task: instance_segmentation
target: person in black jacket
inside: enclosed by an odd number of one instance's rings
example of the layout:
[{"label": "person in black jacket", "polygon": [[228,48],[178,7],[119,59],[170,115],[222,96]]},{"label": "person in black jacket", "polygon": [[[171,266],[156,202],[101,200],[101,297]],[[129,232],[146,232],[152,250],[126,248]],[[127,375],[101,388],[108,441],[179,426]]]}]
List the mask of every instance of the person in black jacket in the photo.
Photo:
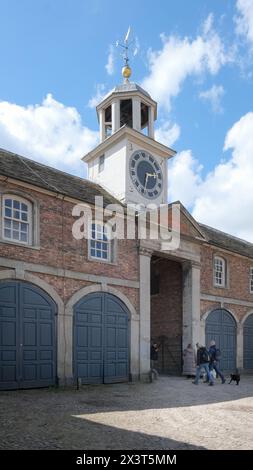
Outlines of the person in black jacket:
[{"label": "person in black jacket", "polygon": [[222,373],[219,368],[219,357],[217,351],[221,351],[217,349],[216,346],[215,340],[211,340],[210,344],[209,353],[210,358],[210,362],[209,366],[210,370],[214,369],[218,377],[219,376],[221,379],[223,385],[226,381],[224,376]]},{"label": "person in black jacket", "polygon": [[199,380],[202,369],[204,369],[207,375],[208,381],[210,386],[214,385],[213,377],[209,369],[209,354],[206,348],[198,343],[196,344],[197,350],[197,360],[196,377],[194,381],[192,383],[196,385],[198,385]]}]

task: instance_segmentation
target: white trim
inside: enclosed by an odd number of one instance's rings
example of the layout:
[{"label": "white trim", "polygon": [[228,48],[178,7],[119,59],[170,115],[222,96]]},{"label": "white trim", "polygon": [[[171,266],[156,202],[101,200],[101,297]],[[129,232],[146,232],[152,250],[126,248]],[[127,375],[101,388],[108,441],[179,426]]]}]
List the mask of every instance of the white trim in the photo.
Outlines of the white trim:
[{"label": "white trim", "polygon": [[[1,224],[2,228],[1,233],[1,237],[4,241],[27,246],[33,245],[33,236],[32,238],[33,229],[32,203],[27,199],[18,195],[12,194],[7,192],[2,195],[2,199],[1,204],[2,208],[1,217]],[[16,222],[19,226],[18,232],[20,237],[21,230],[20,228],[21,224],[27,225],[27,241],[24,241],[10,237],[5,236],[5,231],[6,229],[5,224],[5,220],[9,220],[14,223]],[[19,218],[14,218],[13,213],[15,209],[13,206],[14,201],[27,206],[27,211],[22,211],[27,213],[27,220],[17,219]],[[12,201],[12,205],[10,208],[11,212],[11,216],[9,217],[5,215],[5,211],[6,207],[5,202],[8,198]],[[21,209],[16,209],[19,213],[22,212]],[[12,228],[10,230],[12,233]]]},{"label": "white trim", "polygon": [[213,302],[217,302],[222,304],[222,309],[224,304],[232,304],[236,305],[249,307],[253,307],[253,302],[245,301],[238,299],[231,298],[227,297],[211,295],[207,294],[201,294],[200,299],[200,300],[205,300]]},{"label": "white trim", "polygon": [[68,328],[71,333],[68,336],[67,364],[71,367],[71,374],[68,368],[69,376],[73,377],[73,327],[74,307],[77,303],[77,302],[90,293],[100,292],[109,293],[115,296],[121,300],[129,310],[130,316],[129,320],[130,324],[130,373],[133,378],[138,378],[140,373],[139,364],[139,343],[140,339],[139,337],[140,319],[134,307],[127,297],[119,290],[105,284],[98,284],[90,286],[84,287],[75,293],[68,301],[65,307],[65,315],[68,320]]},{"label": "white trim", "polygon": [[20,272],[17,270],[4,270],[0,272],[0,281],[17,280],[25,281],[35,285],[39,287],[46,292],[55,303],[57,310],[56,323],[57,345],[57,357],[56,372],[59,379],[62,384],[68,379],[72,377],[69,375],[68,366],[67,362],[66,362],[68,350],[68,337],[67,339],[68,331],[68,325],[66,321],[65,311],[63,302],[61,298],[55,289],[49,284],[40,278],[38,278],[32,274],[28,273]]},{"label": "white trim", "polygon": [[[25,184],[21,189],[23,190],[5,188],[0,187],[0,243],[12,244],[26,248],[33,249],[40,249],[40,229],[39,208],[40,206],[38,200],[33,197],[30,193],[26,192],[28,188]],[[3,219],[4,215],[3,210],[3,202],[5,197],[9,197],[23,200],[28,201],[31,207],[31,217],[32,223],[30,228],[31,230],[31,236],[30,234],[31,243],[29,244],[23,243],[17,240],[8,239],[2,238],[3,223]],[[0,176],[0,182],[1,180],[1,174]]]},{"label": "white trim", "polygon": [[214,307],[205,312],[201,317],[202,322],[203,321],[207,321],[206,320],[209,314],[216,310],[224,310],[228,312],[232,316],[235,321],[237,325],[241,323],[240,322],[236,314],[229,309],[225,307],[220,307],[214,306]]},{"label": "white trim", "polygon": [[73,316],[73,309],[76,304],[85,296],[91,293],[99,292],[110,293],[114,295],[120,299],[124,303],[128,309],[130,313],[132,320],[139,321],[139,316],[136,311],[134,307],[127,297],[123,293],[117,289],[106,284],[100,285],[102,284],[95,284],[95,285],[83,287],[71,296],[71,297],[66,304],[65,311],[66,315]]},{"label": "white trim", "polygon": [[61,268],[57,268],[45,265],[33,263],[28,263],[4,257],[0,257],[0,266],[15,269],[21,265],[24,270],[33,272],[72,279],[81,280],[90,282],[95,283],[104,283],[126,287],[134,288],[139,289],[139,282],[133,280],[123,279],[115,277],[103,276],[96,275],[83,272],[73,271]]},{"label": "white trim", "polygon": [[[214,255],[213,264],[213,279],[214,287],[225,288],[227,283],[226,275],[227,273],[226,265],[226,261],[223,257],[216,255]],[[216,270],[216,263],[217,261],[221,263],[221,283],[217,283],[216,280],[216,272],[220,272]]]},{"label": "white trim", "polygon": [[[114,262],[113,241],[110,236],[106,241],[105,240],[96,238],[97,237],[97,225],[102,226],[104,230],[105,225],[103,221],[98,221],[94,220],[96,221],[91,221],[89,224],[89,229],[88,250],[88,259],[94,261],[102,262],[111,264]],[[97,243],[105,243],[107,246],[107,251],[108,257],[106,258],[98,257],[91,254],[91,250],[94,249],[95,251],[99,250],[102,255],[103,250],[102,249],[97,249],[96,246]],[[95,238],[93,238],[92,237],[92,226],[95,225]],[[91,247],[91,242],[95,242],[95,248]],[[107,230],[109,229],[106,226]]]},{"label": "white trim", "polygon": [[250,315],[253,315],[253,309],[250,310],[250,311],[245,314],[241,321],[241,325],[243,326],[247,319]]}]

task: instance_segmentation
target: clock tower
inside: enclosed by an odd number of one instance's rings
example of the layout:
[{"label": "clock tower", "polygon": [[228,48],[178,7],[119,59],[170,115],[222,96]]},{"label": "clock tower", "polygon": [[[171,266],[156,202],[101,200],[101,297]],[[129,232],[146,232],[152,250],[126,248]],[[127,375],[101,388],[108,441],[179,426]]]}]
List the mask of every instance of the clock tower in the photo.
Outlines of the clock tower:
[{"label": "clock tower", "polygon": [[124,82],[113,89],[97,106],[97,112],[100,129],[100,143],[96,148],[83,157],[83,161],[88,164],[88,175],[89,179],[101,185],[123,203],[141,204],[145,206],[151,203],[159,205],[167,202],[167,161],[177,152],[154,140],[154,123],[157,117],[157,104],[145,90],[135,83],[129,81],[132,72],[127,59],[122,71]]}]

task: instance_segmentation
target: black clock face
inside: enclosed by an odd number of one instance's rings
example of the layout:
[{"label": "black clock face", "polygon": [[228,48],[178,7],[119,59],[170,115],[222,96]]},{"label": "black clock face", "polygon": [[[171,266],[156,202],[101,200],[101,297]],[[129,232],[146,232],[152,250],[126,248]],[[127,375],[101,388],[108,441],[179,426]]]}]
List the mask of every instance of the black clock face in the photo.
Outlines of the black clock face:
[{"label": "black clock face", "polygon": [[144,197],[151,199],[157,198],[160,194],[162,190],[163,186],[163,180],[161,167],[153,156],[147,152],[143,150],[138,150],[133,153],[130,159],[129,168],[131,179],[139,193]]}]

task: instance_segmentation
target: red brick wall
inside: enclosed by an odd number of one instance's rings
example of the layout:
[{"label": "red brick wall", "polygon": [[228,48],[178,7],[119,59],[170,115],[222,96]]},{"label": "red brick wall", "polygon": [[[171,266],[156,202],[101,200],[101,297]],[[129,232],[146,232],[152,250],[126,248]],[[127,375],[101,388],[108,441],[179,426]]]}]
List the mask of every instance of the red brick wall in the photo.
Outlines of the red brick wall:
[{"label": "red brick wall", "polygon": [[[253,294],[250,293],[249,289],[250,271],[250,267],[253,267],[253,261],[243,257],[227,253],[210,246],[203,246],[201,250],[201,293],[243,300],[253,302]],[[223,288],[213,286],[213,258],[215,254],[221,256],[227,261],[228,283],[227,287]]]},{"label": "red brick wall", "polygon": [[[88,260],[88,253],[87,240],[74,240],[72,233],[72,225],[76,219],[72,215],[72,209],[74,204],[66,201],[62,201],[52,196],[29,190],[24,188],[23,193],[31,196],[39,202],[40,210],[40,249],[38,250],[6,243],[0,243],[0,256],[32,263],[36,263],[58,268],[64,268],[69,270],[92,274],[96,274],[130,280],[138,280],[138,260],[136,242],[133,240],[118,240],[117,245],[117,258],[115,264],[110,264],[97,261],[92,261]],[[20,192],[22,188],[13,184],[8,184],[1,183],[0,191],[17,190]]]},{"label": "red brick wall", "polygon": [[[49,274],[33,273],[32,274],[46,282],[54,288],[64,302],[66,304],[71,297],[82,288],[94,285],[94,283],[85,281],[48,275]],[[138,313],[139,311],[139,290],[134,288],[125,287],[112,285],[112,287],[120,292],[126,296],[132,304]],[[110,286],[110,284],[107,285]]]},{"label": "red brick wall", "polygon": [[151,337],[160,343],[161,341],[160,336],[166,337],[162,343],[159,352],[159,359],[157,362],[157,367],[160,372],[175,374],[181,372],[181,359],[182,337],[182,270],[180,264],[171,260],[161,259],[156,263],[152,265],[152,270],[156,270],[160,275],[160,293],[151,297]]},{"label": "red brick wall", "polygon": [[[240,321],[241,321],[246,314],[251,310],[250,307],[242,306],[228,303],[224,303],[222,307],[222,308],[226,309],[230,312]],[[201,300],[201,316],[203,316],[206,312],[211,311],[218,308],[219,309],[221,308],[221,304],[216,302],[206,301]]]}]

